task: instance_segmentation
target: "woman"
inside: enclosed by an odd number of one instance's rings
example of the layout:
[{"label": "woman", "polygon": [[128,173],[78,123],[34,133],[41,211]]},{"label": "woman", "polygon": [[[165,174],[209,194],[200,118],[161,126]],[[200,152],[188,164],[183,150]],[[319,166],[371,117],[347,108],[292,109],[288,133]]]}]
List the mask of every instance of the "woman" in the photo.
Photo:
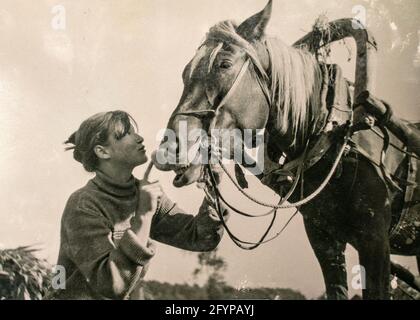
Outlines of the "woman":
[{"label": "woman", "polygon": [[82,164],[86,171],[97,173],[85,186],[71,195],[64,210],[61,225],[61,241],[58,264],[64,267],[66,272],[66,289],[54,291],[54,297],[60,299],[134,299],[141,298],[141,287],[139,283],[146,271],[149,263],[155,253],[155,247],[151,239],[186,250],[195,251],[209,251],[215,249],[221,239],[223,232],[222,226],[209,200],[204,199],[197,216],[193,216],[185,213],[163,193],[159,184],[147,182],[147,174],[142,182],[133,177],[132,172],[135,167],[145,164],[148,160],[143,144],[143,138],[136,133],[137,125],[131,116],[122,111],[114,111],[95,115],[83,122],[78,130],[68,139],[67,144],[73,144],[67,150],[73,149],[74,159]]}]

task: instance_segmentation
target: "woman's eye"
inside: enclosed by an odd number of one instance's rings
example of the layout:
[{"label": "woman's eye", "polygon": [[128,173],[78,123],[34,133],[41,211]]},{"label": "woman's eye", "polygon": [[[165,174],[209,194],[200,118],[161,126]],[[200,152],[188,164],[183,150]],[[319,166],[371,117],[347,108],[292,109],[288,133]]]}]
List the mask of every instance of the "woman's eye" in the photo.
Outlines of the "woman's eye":
[{"label": "woman's eye", "polygon": [[231,63],[227,61],[223,61],[222,63],[221,61],[220,68],[223,69],[229,69],[233,66],[232,65]]}]

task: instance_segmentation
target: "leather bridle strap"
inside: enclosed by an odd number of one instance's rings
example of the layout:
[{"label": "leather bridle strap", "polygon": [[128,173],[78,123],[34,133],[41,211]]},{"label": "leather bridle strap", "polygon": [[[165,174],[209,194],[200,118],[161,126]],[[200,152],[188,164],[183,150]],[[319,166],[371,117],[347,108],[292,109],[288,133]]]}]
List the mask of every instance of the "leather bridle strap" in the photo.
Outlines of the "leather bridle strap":
[{"label": "leather bridle strap", "polygon": [[[250,62],[248,58],[244,63],[234,82],[232,86],[224,97],[218,105],[217,107],[212,106],[212,109],[200,110],[196,110],[181,112],[176,113],[174,116],[191,116],[199,118],[214,118],[218,110],[226,104],[226,103],[231,97],[236,90],[249,67]],[[210,100],[209,103],[211,105]]]},{"label": "leather bridle strap", "polygon": [[242,66],[240,71],[236,77],[234,82],[232,86],[224,97],[220,102],[217,107],[214,108],[216,113],[221,108],[226,104],[238,87],[241,82],[242,79],[247,71],[249,67],[250,61],[251,60],[247,59],[246,60]]}]

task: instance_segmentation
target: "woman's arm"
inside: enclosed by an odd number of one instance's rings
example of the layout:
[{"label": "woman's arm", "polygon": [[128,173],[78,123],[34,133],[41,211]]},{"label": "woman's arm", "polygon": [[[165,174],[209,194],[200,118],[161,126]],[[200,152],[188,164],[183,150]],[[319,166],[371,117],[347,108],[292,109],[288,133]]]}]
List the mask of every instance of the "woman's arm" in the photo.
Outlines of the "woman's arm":
[{"label": "woman's arm", "polygon": [[154,247],[152,243],[147,246],[139,241],[137,236],[133,230],[129,229],[125,232],[117,246],[114,242],[112,236],[112,230],[107,219],[99,213],[79,209],[73,210],[63,218],[63,235],[67,244],[67,250],[69,257],[81,272],[92,289],[98,294],[107,298],[114,299],[120,299],[125,297],[138,280],[142,271],[154,254]]},{"label": "woman's arm", "polygon": [[[223,228],[222,224],[218,218],[216,212],[207,199],[204,199],[196,216],[188,214],[173,202],[163,193],[157,212],[152,221],[151,238],[157,241],[186,250],[200,252],[214,250],[221,241],[223,234]],[[228,220],[228,210],[223,209],[224,220]]]}]

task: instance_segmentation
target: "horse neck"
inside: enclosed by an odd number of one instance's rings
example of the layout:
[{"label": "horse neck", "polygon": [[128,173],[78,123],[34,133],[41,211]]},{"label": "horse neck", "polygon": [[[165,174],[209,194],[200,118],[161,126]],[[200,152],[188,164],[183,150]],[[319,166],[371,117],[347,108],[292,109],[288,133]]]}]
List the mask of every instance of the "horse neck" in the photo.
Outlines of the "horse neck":
[{"label": "horse neck", "polygon": [[[306,115],[303,126],[295,132],[293,128],[298,124],[291,122],[297,120],[292,116],[293,110],[291,109],[287,115],[288,118],[291,123],[286,131],[282,130],[282,127],[277,116],[277,111],[273,109],[270,110],[269,120],[267,126],[268,137],[271,149],[276,150],[277,156],[279,157],[284,153],[289,157],[293,159],[299,157],[305,149],[308,140],[314,135],[318,134],[323,127],[328,114],[327,109],[321,104],[321,83],[314,85],[315,89],[308,100]],[[319,65],[314,65],[314,67],[319,69],[313,72],[321,72]]]},{"label": "horse neck", "polygon": [[264,43],[265,50],[258,49],[259,57],[264,56],[264,51],[268,59],[267,73],[271,81],[270,87],[272,100],[267,128],[270,133],[274,136],[279,149],[291,156],[293,156],[302,152],[308,138],[314,134],[319,126],[320,119],[324,118],[324,111],[321,105],[321,88],[323,83],[323,79],[321,69],[315,57],[307,51],[288,46],[280,40],[276,38],[267,38]]}]

